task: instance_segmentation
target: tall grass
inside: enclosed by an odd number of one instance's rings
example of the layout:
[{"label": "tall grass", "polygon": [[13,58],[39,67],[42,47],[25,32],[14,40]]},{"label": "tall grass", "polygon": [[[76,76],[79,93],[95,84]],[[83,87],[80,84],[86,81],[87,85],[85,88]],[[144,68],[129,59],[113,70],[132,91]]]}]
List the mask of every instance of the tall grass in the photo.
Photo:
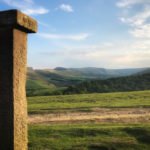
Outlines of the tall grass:
[{"label": "tall grass", "polygon": [[29,150],[149,150],[150,148],[150,124],[142,124],[144,125],[138,124],[131,125],[127,124],[97,124],[90,123],[86,124],[82,124],[54,125],[34,125],[30,126],[29,131]]}]

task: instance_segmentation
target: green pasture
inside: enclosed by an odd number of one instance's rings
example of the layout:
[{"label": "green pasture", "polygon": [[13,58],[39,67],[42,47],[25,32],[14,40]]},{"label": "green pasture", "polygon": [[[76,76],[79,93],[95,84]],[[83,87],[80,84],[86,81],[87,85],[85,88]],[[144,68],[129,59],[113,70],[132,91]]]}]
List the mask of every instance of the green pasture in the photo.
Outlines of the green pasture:
[{"label": "green pasture", "polygon": [[114,93],[94,94],[67,95],[53,96],[49,96],[29,97],[28,100],[28,106],[29,114],[34,114],[49,113],[53,113],[57,112],[57,113],[61,112],[78,111],[92,111],[93,108],[127,108],[146,107],[150,107],[150,91],[141,91],[137,92],[124,92]]},{"label": "green pasture", "polygon": [[[128,124],[122,123],[118,124],[114,123],[101,124],[103,123],[85,122],[87,123],[59,124],[43,124],[29,125],[29,150],[150,150],[150,123],[137,124],[129,123]],[[28,97],[28,106],[29,114],[55,113],[67,112],[74,111],[92,111],[93,108],[135,108],[150,107],[150,91],[142,91],[138,92],[124,92],[120,93],[98,94],[90,94],[76,95],[56,96],[34,97]]]},{"label": "green pasture", "polygon": [[56,125],[58,124],[52,125],[30,125],[29,132],[29,150],[150,150],[150,124],[137,124],[131,125],[133,124],[99,124],[90,123],[86,124],[78,124]]}]

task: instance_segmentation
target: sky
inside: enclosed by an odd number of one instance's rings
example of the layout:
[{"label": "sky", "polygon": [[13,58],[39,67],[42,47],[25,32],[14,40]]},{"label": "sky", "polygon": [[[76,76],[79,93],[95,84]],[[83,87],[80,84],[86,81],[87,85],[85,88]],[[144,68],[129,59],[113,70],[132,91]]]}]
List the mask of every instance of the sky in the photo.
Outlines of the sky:
[{"label": "sky", "polygon": [[38,69],[47,68],[54,68],[60,66],[70,68],[92,67],[109,68],[134,68],[149,67],[150,61],[150,0],[44,0],[0,0],[0,11],[11,9],[18,9],[30,16],[34,18],[38,21],[38,32],[35,34],[28,34],[28,66]]}]

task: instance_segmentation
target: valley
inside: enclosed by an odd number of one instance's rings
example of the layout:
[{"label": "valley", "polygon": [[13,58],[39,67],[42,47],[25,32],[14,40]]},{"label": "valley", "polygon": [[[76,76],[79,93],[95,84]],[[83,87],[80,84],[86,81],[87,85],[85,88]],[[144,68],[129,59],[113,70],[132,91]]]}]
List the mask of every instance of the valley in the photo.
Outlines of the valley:
[{"label": "valley", "polygon": [[121,69],[115,69],[93,68],[68,68],[58,67],[54,69],[49,69],[37,70],[30,67],[28,68],[27,79],[27,84],[26,86],[27,96],[40,96],[57,95],[85,93],[93,93],[95,92],[99,93],[108,92],[127,91],[144,90],[149,90],[150,88],[150,70],[149,68]]}]

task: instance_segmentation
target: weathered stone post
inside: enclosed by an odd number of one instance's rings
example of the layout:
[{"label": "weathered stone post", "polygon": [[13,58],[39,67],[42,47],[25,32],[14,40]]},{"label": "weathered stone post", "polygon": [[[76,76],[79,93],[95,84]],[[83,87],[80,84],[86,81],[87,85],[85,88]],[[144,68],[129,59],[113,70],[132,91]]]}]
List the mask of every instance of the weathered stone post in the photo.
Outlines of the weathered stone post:
[{"label": "weathered stone post", "polygon": [[1,11],[0,14],[0,150],[27,150],[27,113],[26,94],[25,89],[26,77],[26,73],[27,41],[27,33],[35,33],[37,30],[37,25],[36,21],[24,14],[19,11],[15,10],[10,10],[8,11]]}]

